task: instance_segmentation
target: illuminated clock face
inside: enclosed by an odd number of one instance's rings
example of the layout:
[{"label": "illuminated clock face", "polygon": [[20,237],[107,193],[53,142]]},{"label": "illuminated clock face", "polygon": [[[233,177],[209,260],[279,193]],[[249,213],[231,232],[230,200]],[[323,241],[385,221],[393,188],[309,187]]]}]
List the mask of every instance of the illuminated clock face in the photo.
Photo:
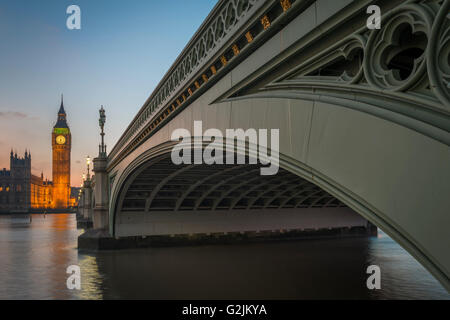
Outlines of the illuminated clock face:
[{"label": "illuminated clock face", "polygon": [[57,136],[56,139],[56,143],[60,145],[64,144],[66,142],[66,138],[64,136],[60,135],[61,136]]}]

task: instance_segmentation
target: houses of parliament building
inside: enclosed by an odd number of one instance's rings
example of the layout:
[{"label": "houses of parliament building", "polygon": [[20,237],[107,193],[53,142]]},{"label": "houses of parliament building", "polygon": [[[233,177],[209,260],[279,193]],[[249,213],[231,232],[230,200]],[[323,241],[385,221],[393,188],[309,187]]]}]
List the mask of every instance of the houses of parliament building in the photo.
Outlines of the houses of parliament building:
[{"label": "houses of parliament building", "polygon": [[77,192],[76,188],[71,188],[70,184],[71,150],[71,133],[66,118],[66,113],[64,107],[63,99],[61,97],[61,103],[56,124],[52,130],[51,136],[52,142],[52,182],[44,178],[43,174],[36,176],[31,173],[31,152],[25,151],[24,157],[20,157],[11,150],[10,157],[10,170],[4,169],[0,171],[0,212],[27,212],[31,210],[52,209],[65,209],[76,206]]}]

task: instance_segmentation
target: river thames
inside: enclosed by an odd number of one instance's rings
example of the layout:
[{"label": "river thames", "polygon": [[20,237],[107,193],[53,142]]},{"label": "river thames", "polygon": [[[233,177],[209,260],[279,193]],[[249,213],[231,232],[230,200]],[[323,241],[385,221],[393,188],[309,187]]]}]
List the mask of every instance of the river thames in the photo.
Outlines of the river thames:
[{"label": "river thames", "polygon": [[[95,253],[79,253],[77,249],[77,236],[84,231],[76,229],[75,215],[67,214],[33,215],[31,220],[27,215],[16,216],[6,215],[0,216],[0,299],[334,299],[450,299],[450,295],[430,274],[403,249],[381,231],[377,237],[273,242],[250,244],[160,248],[114,251]],[[373,291],[366,288],[366,267],[374,264],[381,267],[381,289]],[[66,268],[71,265],[79,265],[81,270],[81,290],[68,290]]]}]

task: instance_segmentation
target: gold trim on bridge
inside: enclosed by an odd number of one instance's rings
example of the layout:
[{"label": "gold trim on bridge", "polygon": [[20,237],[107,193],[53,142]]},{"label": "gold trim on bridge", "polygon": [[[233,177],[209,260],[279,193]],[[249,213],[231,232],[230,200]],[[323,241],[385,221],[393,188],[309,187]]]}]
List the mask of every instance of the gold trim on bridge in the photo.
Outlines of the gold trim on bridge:
[{"label": "gold trim on bridge", "polygon": [[280,3],[282,7],[284,12],[285,12],[291,8],[291,4],[290,0],[280,0]]},{"label": "gold trim on bridge", "polygon": [[268,29],[269,28],[271,24],[268,16],[266,15],[264,15],[261,19],[261,23],[263,26],[264,30]]}]

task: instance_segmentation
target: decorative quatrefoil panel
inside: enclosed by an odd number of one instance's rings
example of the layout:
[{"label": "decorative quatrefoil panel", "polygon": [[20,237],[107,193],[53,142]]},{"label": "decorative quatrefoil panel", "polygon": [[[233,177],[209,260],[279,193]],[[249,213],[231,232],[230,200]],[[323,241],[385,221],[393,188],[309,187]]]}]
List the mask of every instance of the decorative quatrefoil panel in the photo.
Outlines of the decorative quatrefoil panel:
[{"label": "decorative quatrefoil panel", "polygon": [[450,1],[445,1],[439,10],[434,21],[429,49],[430,51],[428,62],[428,70],[431,88],[437,97],[447,108],[450,112]]},{"label": "decorative quatrefoil panel", "polygon": [[369,37],[365,51],[364,71],[368,82],[373,86],[384,90],[397,91],[405,91],[426,86],[426,52],[431,32],[432,20],[432,16],[428,10],[424,7],[416,4],[408,4],[392,11],[382,19],[383,27],[379,30],[373,30]]}]

